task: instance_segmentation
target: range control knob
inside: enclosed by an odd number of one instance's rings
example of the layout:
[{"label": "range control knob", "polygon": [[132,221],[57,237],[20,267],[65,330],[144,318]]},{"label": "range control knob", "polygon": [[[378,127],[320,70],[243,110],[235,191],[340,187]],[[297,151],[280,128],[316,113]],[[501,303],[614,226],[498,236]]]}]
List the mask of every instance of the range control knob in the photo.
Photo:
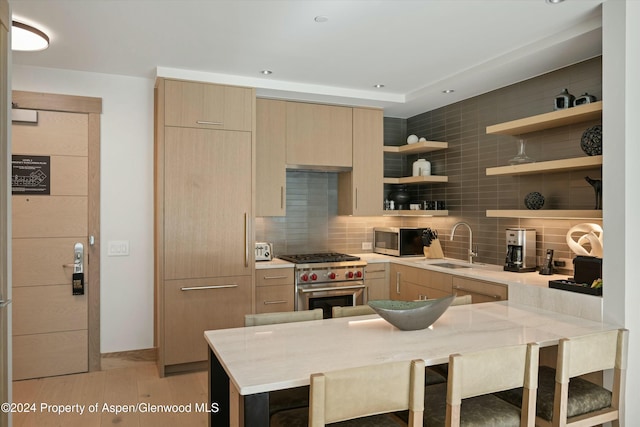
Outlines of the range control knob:
[{"label": "range control knob", "polygon": [[362,271],[357,271],[356,273],[356,277],[359,278],[363,277],[362,276]]},{"label": "range control knob", "polygon": [[329,272],[328,274],[328,278],[332,280],[336,278],[336,274],[333,272]]},{"label": "range control knob", "polygon": [[308,281],[309,279],[308,275],[306,274],[302,274],[300,277],[300,279],[304,282]]},{"label": "range control knob", "polygon": [[350,272],[346,273],[346,277],[350,279],[354,277],[354,273],[352,271],[348,271]]},{"label": "range control knob", "polygon": [[310,279],[313,281],[317,280],[318,276],[317,278],[317,274],[313,273],[310,275]]}]

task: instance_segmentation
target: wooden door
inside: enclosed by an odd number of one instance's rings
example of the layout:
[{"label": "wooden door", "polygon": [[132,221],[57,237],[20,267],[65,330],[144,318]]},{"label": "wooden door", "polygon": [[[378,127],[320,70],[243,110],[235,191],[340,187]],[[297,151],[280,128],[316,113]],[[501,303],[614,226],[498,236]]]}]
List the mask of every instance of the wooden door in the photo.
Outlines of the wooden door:
[{"label": "wooden door", "polygon": [[251,188],[252,173],[251,166],[251,133],[167,127],[165,131],[164,198],[164,280],[193,279],[214,277],[252,275],[250,254]]},{"label": "wooden door", "polygon": [[[89,142],[96,130],[90,114],[56,111],[39,110],[37,124],[13,123],[12,128],[12,169],[13,333],[13,379],[33,378],[89,371],[90,365],[99,367],[99,336],[96,331],[90,338],[89,295],[93,293],[93,301],[99,301],[98,276],[92,277],[90,263],[99,263],[99,255],[89,244],[89,234],[93,235],[94,244],[98,233],[93,233],[97,221],[90,219],[100,207],[88,190],[95,187],[95,176],[90,178],[89,167],[95,160],[89,154],[97,155]],[[84,255],[84,289],[81,295],[73,295],[74,251],[77,244],[82,244]],[[90,339],[98,340],[97,354],[94,343],[90,362]],[[93,314],[95,323],[96,307]]]}]

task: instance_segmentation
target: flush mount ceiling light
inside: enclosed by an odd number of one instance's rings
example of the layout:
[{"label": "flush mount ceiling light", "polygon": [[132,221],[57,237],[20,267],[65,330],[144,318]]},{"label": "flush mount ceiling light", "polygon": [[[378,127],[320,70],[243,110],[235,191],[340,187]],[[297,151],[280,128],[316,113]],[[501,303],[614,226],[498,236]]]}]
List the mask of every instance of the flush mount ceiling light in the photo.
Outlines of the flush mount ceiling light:
[{"label": "flush mount ceiling light", "polygon": [[328,21],[330,19],[326,16],[320,15],[314,18],[314,21],[318,23],[323,23]]},{"label": "flush mount ceiling light", "polygon": [[18,21],[12,21],[12,51],[38,51],[46,49],[49,45],[49,37],[42,31],[36,28]]}]

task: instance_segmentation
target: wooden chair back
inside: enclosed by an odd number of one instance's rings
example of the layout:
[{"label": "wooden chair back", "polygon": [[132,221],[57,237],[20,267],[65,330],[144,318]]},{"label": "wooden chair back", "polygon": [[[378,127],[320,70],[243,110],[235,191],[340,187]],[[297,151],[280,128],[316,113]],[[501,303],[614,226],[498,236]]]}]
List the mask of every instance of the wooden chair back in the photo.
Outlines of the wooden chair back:
[{"label": "wooden chair back", "polygon": [[373,415],[409,410],[409,427],[423,427],[425,365],[423,360],[412,361],[401,361],[334,371],[311,375],[311,384],[309,420],[309,427],[322,427],[331,423]]},{"label": "wooden chair back", "polygon": [[535,342],[530,344],[497,348],[462,355],[458,354],[451,355],[449,359],[449,372],[447,394],[446,426],[460,426],[460,410],[463,399],[521,387],[524,387],[521,414],[521,426],[534,426],[539,352],[539,346]]}]

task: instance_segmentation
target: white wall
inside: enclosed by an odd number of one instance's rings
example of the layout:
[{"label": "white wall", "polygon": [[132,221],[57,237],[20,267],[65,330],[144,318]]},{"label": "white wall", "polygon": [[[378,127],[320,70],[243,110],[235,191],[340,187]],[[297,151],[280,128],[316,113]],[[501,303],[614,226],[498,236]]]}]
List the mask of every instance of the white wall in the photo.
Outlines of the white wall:
[{"label": "white wall", "polygon": [[630,330],[625,415],[626,425],[633,426],[640,424],[640,407],[634,403],[640,392],[640,312],[637,307],[640,296],[640,291],[637,265],[640,258],[640,229],[637,220],[640,209],[640,192],[637,187],[640,180],[640,169],[637,164],[640,159],[640,87],[637,77],[640,73],[640,30],[637,23],[640,18],[640,3],[636,0],[608,0],[603,5],[603,140],[605,155],[603,167],[604,199],[603,204],[607,207],[604,212],[603,227],[605,231],[604,294],[604,319],[620,324]]},{"label": "white wall", "polygon": [[[30,67],[14,65],[12,75],[12,89],[103,98],[103,112],[101,118],[101,346],[102,353],[149,348],[153,347],[153,103],[153,80],[112,75]],[[107,243],[113,240],[129,240],[131,254],[127,257],[107,257]]]}]

